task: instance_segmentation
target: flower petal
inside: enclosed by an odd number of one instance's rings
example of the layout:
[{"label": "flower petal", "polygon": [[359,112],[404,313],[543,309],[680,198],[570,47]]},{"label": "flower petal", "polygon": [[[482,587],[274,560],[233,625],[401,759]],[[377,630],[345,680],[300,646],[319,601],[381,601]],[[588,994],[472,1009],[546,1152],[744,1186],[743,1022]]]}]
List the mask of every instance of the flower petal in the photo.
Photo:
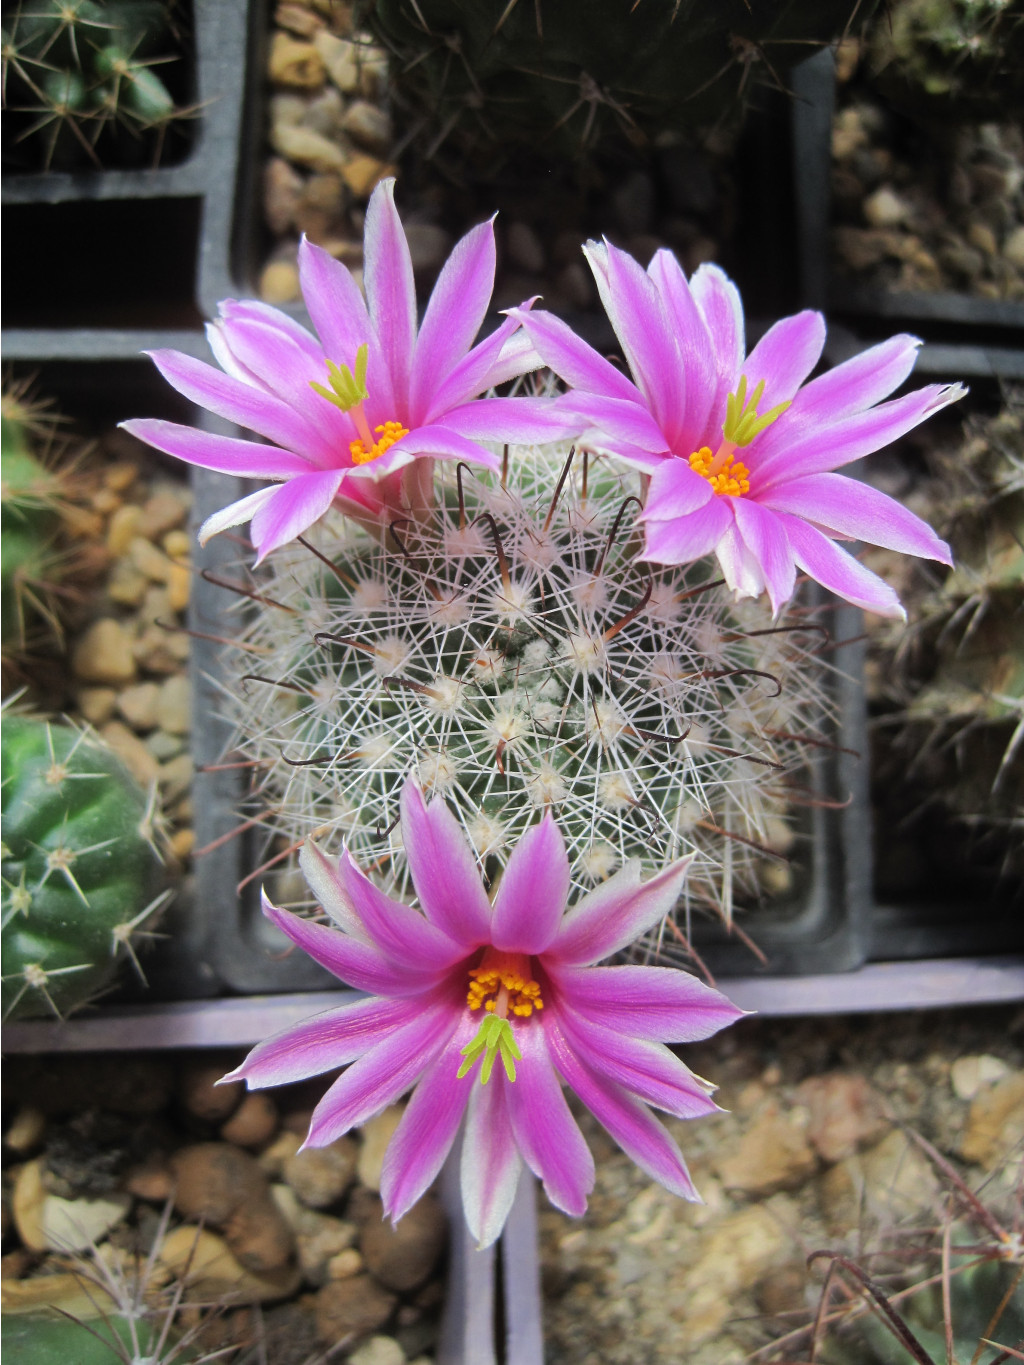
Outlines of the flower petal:
[{"label": "flower petal", "polygon": [[570,886],[569,864],[562,836],[549,810],[539,824],[530,827],[516,845],[501,876],[494,899],[490,941],[500,950],[528,954],[543,953],[558,931]]},{"label": "flower petal", "polygon": [[391,377],[361,291],[348,269],[303,236],[299,249],[299,272],[304,300],[323,347],[323,380],[326,384],[326,359],[353,367],[358,349],[363,344],[369,345],[368,382],[375,405],[387,411],[387,416],[395,417],[396,409]]},{"label": "flower petal", "polygon": [[336,1069],[356,1059],[398,1028],[410,1023],[419,1017],[422,1007],[418,1001],[381,999],[374,997],[326,1011],[287,1029],[256,1045],[239,1067],[223,1078],[225,1082],[243,1079],[253,1088],[292,1083]]},{"label": "flower petal", "polygon": [[336,463],[336,453],[331,443],[317,427],[279,398],[218,370],[202,361],[172,350],[155,350],[148,353],[165,379],[185,397],[228,421],[241,425],[294,452],[321,468],[332,468]]},{"label": "flower petal", "polygon": [[258,552],[256,563],[260,563],[271,551],[293,540],[317,521],[329,509],[345,475],[343,470],[330,470],[293,477],[281,487],[273,490],[273,496],[262,503],[251,516],[251,537]]},{"label": "flower petal", "polygon": [[707,263],[700,265],[690,279],[689,285],[692,296],[704,318],[712,343],[719,380],[720,392],[734,388],[742,367],[745,351],[745,328],[742,304],[738,289],[718,266]]},{"label": "flower petal", "polygon": [[765,589],[766,583],[762,566],[741,535],[735,519],[715,547],[715,553],[727,586],[737,599],[758,597]]},{"label": "flower petal", "polygon": [[410,393],[409,418],[417,424],[425,418],[432,398],[457,363],[465,357],[482,325],[493,290],[496,262],[493,219],[472,229],[456,244],[443,267],[430,297],[415,346]]},{"label": "flower petal", "polygon": [[644,1105],[618,1084],[600,1077],[577,1056],[556,1021],[545,1022],[545,1029],[554,1062],[562,1076],[584,1104],[632,1160],[650,1176],[684,1199],[699,1202],[680,1150],[665,1128]]},{"label": "flower petal", "polygon": [[380,182],[373,191],[367,209],[364,232],[364,280],[369,310],[391,380],[396,410],[403,413],[408,410],[410,379],[416,336],[416,306],[413,273],[408,243],[394,203],[394,178],[389,178]]},{"label": "flower petal", "polygon": [[786,420],[788,412],[749,447],[752,492],[758,499],[770,485],[808,474],[830,471],[884,447],[966,393],[961,384],[944,386],[930,385],[830,425],[807,430],[802,427],[795,435]]},{"label": "flower petal", "polygon": [[719,1111],[719,1107],[710,1097],[708,1083],[702,1081],[662,1043],[630,1038],[572,1013],[559,1005],[556,1014],[558,1025],[570,1046],[598,1076],[617,1084],[644,1101],[681,1119],[691,1119]]},{"label": "flower petal", "polygon": [[589,242],[583,250],[591,266],[604,307],[624,350],[635,381],[645,398],[653,416],[673,448],[679,439],[686,400],[686,377],[680,352],[654,283],[631,256],[607,243]]},{"label": "flower petal", "polygon": [[581,422],[585,421],[603,437],[615,442],[623,441],[630,445],[668,456],[669,446],[666,436],[651,415],[647,407],[640,402],[586,393],[580,390],[572,390],[558,399],[559,408]]},{"label": "flower petal", "polygon": [[687,460],[678,457],[665,460],[652,476],[642,517],[645,521],[663,521],[688,516],[706,506],[715,495],[710,482],[691,468]]},{"label": "flower petal", "polygon": [[341,930],[362,942],[370,944],[370,939],[364,926],[346,893],[339,871],[339,860],[324,853],[312,839],[307,839],[302,846],[299,857],[300,868],[317,902]]},{"label": "flower petal", "polygon": [[789,417],[802,423],[833,423],[841,418],[866,409],[886,398],[904,382],[913,369],[921,340],[908,334],[899,334],[866,350],[819,376],[804,386],[795,397]]},{"label": "flower petal", "polygon": [[157,449],[197,466],[242,477],[277,479],[314,472],[318,468],[299,455],[277,447],[211,433],[177,423],[156,419],[140,419],[122,422],[118,425],[136,438]]},{"label": "flower petal", "polygon": [[[669,431],[670,443],[680,454],[687,455],[698,448],[710,418],[718,387],[718,376],[715,352],[708,326],[692,294],[681,266],[673,253],[665,248],[656,251],[648,267],[648,273],[658,291],[676,337],[686,339],[678,349],[686,372],[685,393],[685,412],[680,412],[676,429]],[[691,451],[682,450],[685,444],[691,444]]]},{"label": "flower petal", "polygon": [[721,539],[735,523],[732,513],[727,504],[733,500],[724,496],[714,496],[705,505],[687,516],[662,521],[641,517],[645,525],[645,545],[643,557],[653,563],[665,565],[675,565],[689,563],[713,551]]},{"label": "flower petal", "polygon": [[466,948],[412,908],[392,899],[372,883],[346,850],[340,859],[338,871],[348,900],[358,915],[375,948],[401,969],[404,963],[415,962],[418,968],[441,974],[466,955]]},{"label": "flower petal", "polygon": [[544,310],[509,310],[509,315],[519,320],[545,364],[574,389],[621,399],[628,402],[639,403],[643,401],[638,389],[625,375],[575,334],[568,325]]},{"label": "flower petal", "polygon": [[434,1182],[451,1149],[472,1091],[472,1081],[457,1078],[461,1049],[471,1041],[477,1031],[478,1020],[465,1012],[454,1034],[438,1057],[428,1065],[417,1085],[385,1153],[380,1185],[381,1195],[387,1215],[396,1223]]},{"label": "flower petal", "polygon": [[460,406],[500,383],[539,367],[543,363],[536,353],[530,340],[521,330],[518,317],[506,317],[493,332],[478,343],[442,379],[420,420],[425,423],[434,422],[446,412]]},{"label": "flower petal", "polygon": [[864,483],[835,473],[820,473],[778,483],[763,496],[763,506],[794,514],[830,532],[912,555],[936,559],[948,565],[952,563],[951,550],[924,521],[892,498]]},{"label": "flower petal", "polygon": [[792,597],[795,584],[796,568],[783,525],[769,510],[750,498],[741,496],[733,499],[733,509],[739,533],[758,564],[769,595],[774,617]]},{"label": "flower petal", "polygon": [[472,1089],[469,1101],[461,1164],[461,1190],[466,1221],[481,1250],[492,1244],[501,1233],[514,1199],[522,1167],[506,1105],[506,1094],[510,1085],[501,1067],[497,1066],[486,1085],[480,1084],[471,1072]]},{"label": "flower petal", "polygon": [[311,921],[273,905],[263,892],[262,899],[263,912],[288,938],[328,971],[353,988],[390,997],[420,994],[438,984],[439,974],[435,971],[425,971],[410,963],[400,967],[388,961],[375,947],[356,941],[337,929]]},{"label": "flower petal", "polygon": [[417,783],[411,779],[404,784],[401,799],[402,836],[409,868],[423,914],[430,922],[468,948],[477,947],[490,940],[491,907],[482,885],[479,868],[462,829],[442,798],[435,796],[428,808]]},{"label": "flower petal", "polygon": [[253,374],[267,392],[285,401],[293,410],[301,413],[329,441],[354,438],[355,430],[349,417],[311,388],[311,381],[323,383],[325,379],[325,363],[322,355],[312,360],[307,350],[297,344],[288,332],[262,320],[241,318],[224,325],[232,355]]},{"label": "flower petal", "polygon": [[419,1010],[412,1022],[394,1030],[382,1041],[350,1065],[328,1090],[314,1111],[304,1147],[325,1147],[358,1125],[379,1113],[412,1086],[447,1044],[457,1027],[459,1013],[447,1000]]},{"label": "flower petal", "polygon": [[707,1038],[745,1015],[722,994],[682,970],[659,967],[621,966],[580,968],[545,963],[560,996],[564,997],[574,1012],[628,1035],[666,1043],[685,1043]]},{"label": "flower petal", "polygon": [[785,513],[778,513],[784,524],[796,563],[815,580],[841,597],[877,614],[903,619],[906,615],[894,590],[880,578],[860,564],[849,554],[808,523]]},{"label": "flower petal", "polygon": [[416,428],[390,448],[381,458],[360,466],[353,473],[368,475],[394,452],[416,457],[428,455],[438,458],[460,460],[496,470],[500,469],[500,460],[496,455],[446,426],[444,417],[439,422]]},{"label": "flower petal", "polygon": [[248,522],[258,509],[275,496],[279,489],[274,485],[256,491],[232,503],[207,517],[198,529],[197,538],[200,545],[204,546],[213,535],[230,528]]},{"label": "flower petal", "polygon": [[805,310],[798,314],[775,323],[759,340],[747,358],[742,371],[748,380],[748,394],[761,380],[765,381],[764,398],[758,406],[762,412],[782,402],[791,401],[820,358],[824,345],[826,333],[824,318],[819,312]]},{"label": "flower petal", "polygon": [[574,427],[561,413],[553,398],[496,397],[482,398],[446,412],[437,425],[472,440],[483,440],[512,444],[544,443],[567,438],[574,434]]},{"label": "flower petal", "polygon": [[624,948],[670,913],[677,900],[692,856],[678,860],[646,882],[640,882],[640,862],[632,859],[605,881],[575,904],[564,916],[556,936],[545,952],[545,962],[549,958],[557,964],[584,965],[596,962]]},{"label": "flower petal", "polygon": [[594,1186],[595,1172],[593,1157],[567,1103],[547,1049],[542,1022],[538,1020],[516,1030],[516,1038],[523,1060],[517,1064],[516,1082],[506,1088],[506,1104],[516,1143],[527,1165],[543,1182],[546,1195],[556,1207],[573,1216],[580,1216],[585,1212],[588,1195]]}]

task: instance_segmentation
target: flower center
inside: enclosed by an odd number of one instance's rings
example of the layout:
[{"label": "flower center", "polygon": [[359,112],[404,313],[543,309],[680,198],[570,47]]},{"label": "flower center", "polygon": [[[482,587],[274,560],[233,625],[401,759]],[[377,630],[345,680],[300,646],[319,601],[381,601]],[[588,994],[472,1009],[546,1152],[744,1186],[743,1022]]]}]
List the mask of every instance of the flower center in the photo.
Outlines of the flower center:
[{"label": "flower center", "polygon": [[539,985],[530,975],[529,956],[488,948],[479,966],[469,971],[468,1008],[473,1011],[483,1010],[486,1015],[474,1039],[461,1050],[464,1059],[456,1078],[464,1078],[482,1057],[480,1079],[482,1084],[487,1084],[499,1055],[509,1081],[516,1080],[515,1061],[521,1060],[521,1053],[515,1041],[509,1015],[524,1019],[544,1007]]},{"label": "flower center", "polygon": [[368,343],[364,343],[357,349],[354,372],[346,364],[338,365],[330,360],[326,360],[329,387],[310,380],[310,386],[318,393],[343,411],[351,415],[360,437],[350,442],[349,449],[353,464],[362,465],[377,458],[410,431],[399,422],[391,420],[375,427],[372,432],[365,414],[364,403],[368,396],[365,380],[368,362]]},{"label": "flower center", "polygon": [[789,408],[790,401],[783,402],[763,414],[758,415],[757,408],[765,390],[765,380],[759,381],[748,400],[746,376],[742,376],[736,392],[728,395],[726,419],[723,426],[723,439],[716,453],[706,446],[688,456],[689,467],[709,481],[716,495],[740,496],[750,491],[749,469],[743,462],[735,459],[735,449],[747,446]]}]

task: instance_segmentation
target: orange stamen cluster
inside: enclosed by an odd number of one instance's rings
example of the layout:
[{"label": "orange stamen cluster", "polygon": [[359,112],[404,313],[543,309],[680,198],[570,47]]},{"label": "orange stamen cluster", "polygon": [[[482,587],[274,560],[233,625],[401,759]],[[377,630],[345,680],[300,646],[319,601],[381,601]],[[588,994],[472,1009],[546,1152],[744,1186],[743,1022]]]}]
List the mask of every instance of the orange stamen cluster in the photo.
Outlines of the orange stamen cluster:
[{"label": "orange stamen cluster", "polygon": [[711,468],[717,461],[709,447],[705,446],[689,456],[689,466],[708,481],[716,495],[740,496],[750,491],[749,469],[731,454],[726,455],[716,469]]},{"label": "orange stamen cluster", "polygon": [[350,442],[350,454],[354,464],[361,465],[376,459],[400,439],[409,434],[409,430],[396,421],[388,421],[374,428],[374,434],[380,438],[368,449],[363,440],[357,439]]},{"label": "orange stamen cluster", "polygon": [[466,1002],[470,1009],[476,1011],[482,1007],[485,1011],[498,1014],[503,1018],[510,1014],[523,1018],[529,1018],[534,1010],[542,1010],[544,1006],[539,984],[524,973],[524,960],[522,955],[489,953],[483,964],[469,971],[470,983]]}]

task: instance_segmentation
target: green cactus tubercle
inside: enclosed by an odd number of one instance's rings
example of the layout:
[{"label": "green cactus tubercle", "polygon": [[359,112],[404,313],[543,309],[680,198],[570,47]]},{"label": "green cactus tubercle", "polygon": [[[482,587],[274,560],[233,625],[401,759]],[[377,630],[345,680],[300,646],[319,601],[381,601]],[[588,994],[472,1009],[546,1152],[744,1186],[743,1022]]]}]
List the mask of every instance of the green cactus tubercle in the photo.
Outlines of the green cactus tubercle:
[{"label": "green cactus tubercle", "polygon": [[2,724],[2,998],[4,1018],[69,1013],[109,984],[126,955],[137,963],[133,942],[150,924],[164,898],[160,893],[162,871],[154,827],[154,806],[114,754],[90,732],[8,713]]}]

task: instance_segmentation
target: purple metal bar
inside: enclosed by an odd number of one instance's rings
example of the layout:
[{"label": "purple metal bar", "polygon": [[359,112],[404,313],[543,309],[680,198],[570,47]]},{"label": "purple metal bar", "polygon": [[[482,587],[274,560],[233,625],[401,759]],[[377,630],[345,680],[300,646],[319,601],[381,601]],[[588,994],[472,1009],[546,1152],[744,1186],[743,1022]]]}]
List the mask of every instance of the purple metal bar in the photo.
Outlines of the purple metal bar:
[{"label": "purple metal bar", "polygon": [[[341,991],[224,998],[211,1000],[115,1006],[62,1021],[38,1020],[8,1023],[3,1031],[3,1050],[10,1053],[68,1052],[246,1047],[311,1015],[358,997],[352,992]],[[851,973],[797,977],[740,977],[719,979],[716,984],[741,1007],[772,1018],[1024,1002],[1024,955],[992,958],[927,960],[869,964]]]}]

